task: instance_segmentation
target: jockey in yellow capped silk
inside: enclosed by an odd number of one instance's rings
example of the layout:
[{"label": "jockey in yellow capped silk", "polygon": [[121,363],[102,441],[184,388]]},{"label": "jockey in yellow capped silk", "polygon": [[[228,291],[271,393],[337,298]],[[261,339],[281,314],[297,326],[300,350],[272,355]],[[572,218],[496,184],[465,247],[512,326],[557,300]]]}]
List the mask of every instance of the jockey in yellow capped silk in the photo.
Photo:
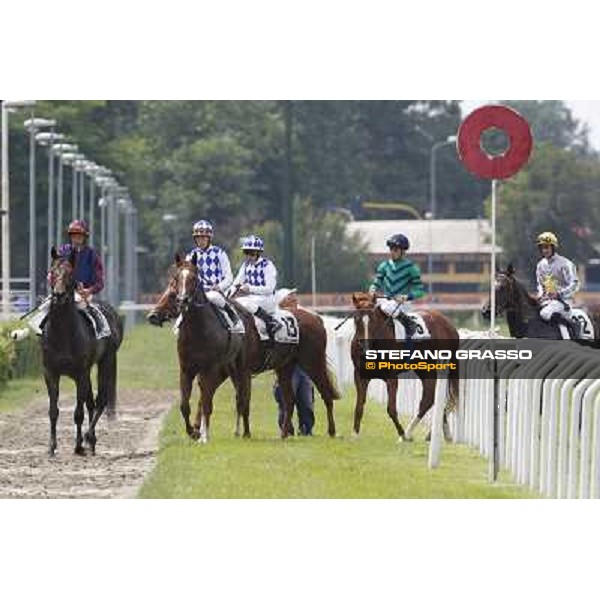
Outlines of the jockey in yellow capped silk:
[{"label": "jockey in yellow capped silk", "polygon": [[574,263],[556,251],[559,245],[558,237],[553,232],[547,231],[538,235],[536,242],[542,257],[537,264],[536,275],[538,299],[541,307],[540,316],[544,321],[558,324],[563,323],[573,332],[576,339],[579,335],[579,321],[567,318],[570,312],[574,294],[579,290],[579,281]]}]

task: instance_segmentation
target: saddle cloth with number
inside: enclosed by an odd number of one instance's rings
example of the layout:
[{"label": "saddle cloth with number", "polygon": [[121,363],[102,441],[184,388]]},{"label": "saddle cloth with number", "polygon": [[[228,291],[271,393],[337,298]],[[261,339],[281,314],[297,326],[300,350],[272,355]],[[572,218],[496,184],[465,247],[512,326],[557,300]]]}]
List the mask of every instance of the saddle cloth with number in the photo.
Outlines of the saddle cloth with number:
[{"label": "saddle cloth with number", "polygon": [[586,311],[578,308],[572,308],[567,314],[568,318],[575,321],[578,321],[580,325],[580,334],[578,339],[593,341],[595,337],[594,327],[590,318]]},{"label": "saddle cloth with number", "polygon": [[[276,313],[272,316],[283,326],[275,333],[275,341],[279,343],[288,344],[299,344],[299,329],[296,317],[289,311],[281,309],[277,309]],[[265,341],[269,339],[265,323],[262,319],[254,316],[255,324],[261,340]]]},{"label": "saddle cloth with number", "polygon": [[[424,320],[420,314],[413,312],[409,312],[407,315],[415,321],[416,329],[412,337],[413,340],[426,340],[431,339],[431,334]],[[398,319],[394,318],[394,324],[396,340],[402,340],[406,339],[406,333],[405,328],[401,322]]]}]

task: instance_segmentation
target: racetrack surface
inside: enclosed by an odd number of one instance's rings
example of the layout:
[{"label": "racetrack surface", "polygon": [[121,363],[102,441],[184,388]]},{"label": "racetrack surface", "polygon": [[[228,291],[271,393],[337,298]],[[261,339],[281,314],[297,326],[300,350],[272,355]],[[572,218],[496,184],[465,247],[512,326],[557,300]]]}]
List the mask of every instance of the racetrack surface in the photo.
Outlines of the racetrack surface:
[{"label": "racetrack surface", "polygon": [[74,398],[61,398],[60,413],[57,430],[58,448],[54,458],[48,458],[49,421],[47,401],[36,401],[25,408],[9,414],[0,414],[0,498],[134,498],[144,478],[154,466],[158,435],[164,415],[170,406],[169,395],[160,390],[122,390],[119,395],[116,420],[109,420],[103,415],[96,429],[98,439],[95,456],[87,455],[83,457],[74,454],[75,426],[73,422]]}]

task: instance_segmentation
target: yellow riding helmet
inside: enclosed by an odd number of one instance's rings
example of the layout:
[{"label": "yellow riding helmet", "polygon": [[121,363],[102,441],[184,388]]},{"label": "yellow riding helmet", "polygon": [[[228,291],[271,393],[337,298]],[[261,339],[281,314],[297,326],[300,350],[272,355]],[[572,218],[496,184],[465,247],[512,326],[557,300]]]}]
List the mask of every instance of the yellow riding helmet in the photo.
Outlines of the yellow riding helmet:
[{"label": "yellow riding helmet", "polygon": [[537,237],[537,245],[551,245],[555,247],[555,249],[559,245],[557,236],[552,232],[547,231],[547,232],[540,233]]}]

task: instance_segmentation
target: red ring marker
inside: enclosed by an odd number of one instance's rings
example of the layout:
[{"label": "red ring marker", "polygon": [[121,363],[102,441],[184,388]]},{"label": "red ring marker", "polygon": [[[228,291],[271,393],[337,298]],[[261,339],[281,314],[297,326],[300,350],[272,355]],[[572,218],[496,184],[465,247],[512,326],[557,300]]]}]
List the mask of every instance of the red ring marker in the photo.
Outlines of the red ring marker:
[{"label": "red ring marker", "polygon": [[[506,179],[517,173],[527,162],[530,156],[533,144],[533,139],[528,122],[517,112],[507,107],[499,105],[489,105],[475,110],[463,121],[459,129],[457,142],[459,157],[469,171],[485,179]],[[490,155],[482,149],[481,138],[483,132],[491,128],[497,128],[503,130],[509,139],[509,147],[503,155]]]}]

